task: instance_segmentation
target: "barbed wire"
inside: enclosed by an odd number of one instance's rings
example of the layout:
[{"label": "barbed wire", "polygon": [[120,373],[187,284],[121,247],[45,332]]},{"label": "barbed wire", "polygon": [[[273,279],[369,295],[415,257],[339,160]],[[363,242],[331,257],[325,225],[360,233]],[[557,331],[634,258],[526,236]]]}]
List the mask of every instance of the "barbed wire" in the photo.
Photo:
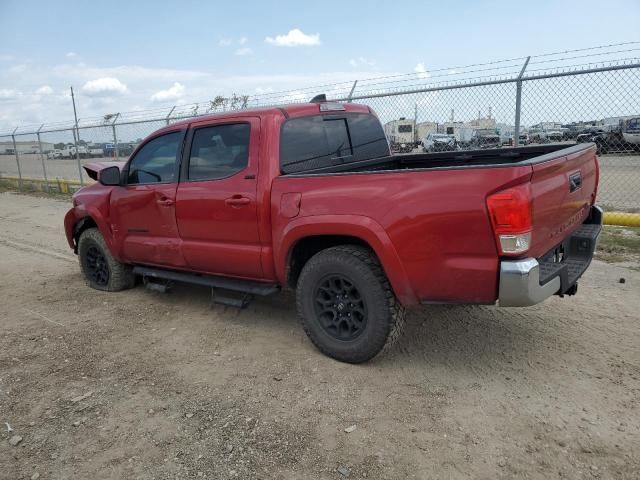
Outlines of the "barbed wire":
[{"label": "barbed wire", "polygon": [[[357,80],[357,97],[364,97],[368,94],[377,94],[397,92],[401,89],[434,88],[488,81],[511,81],[519,74],[526,56],[498,60],[391,75],[379,75]],[[540,68],[527,68],[524,80],[533,73],[563,73],[572,74],[579,71],[606,65],[612,66],[640,61],[639,55],[604,59],[594,62],[560,64],[574,60],[626,54],[640,51],[640,41],[631,41],[534,55],[530,56],[529,66],[546,65]],[[79,118],[78,125],[80,129],[111,125],[115,119],[118,123],[134,122],[148,120],[176,120],[229,110],[229,97],[219,97],[224,100],[222,104],[214,105],[214,99],[140,110],[110,113],[102,115]],[[323,93],[329,88],[332,98],[346,98],[354,85],[354,81],[331,82],[285,90],[247,95],[244,107],[255,107],[308,101],[313,93]],[[47,132],[75,128],[75,123],[71,120],[24,125],[0,133],[3,136],[34,134],[38,131]],[[38,95],[34,94],[22,94],[21,98]],[[634,47],[621,49],[610,50],[621,46]],[[591,52],[579,55],[571,55],[583,52]],[[489,73],[486,75],[475,75],[479,73]]]}]

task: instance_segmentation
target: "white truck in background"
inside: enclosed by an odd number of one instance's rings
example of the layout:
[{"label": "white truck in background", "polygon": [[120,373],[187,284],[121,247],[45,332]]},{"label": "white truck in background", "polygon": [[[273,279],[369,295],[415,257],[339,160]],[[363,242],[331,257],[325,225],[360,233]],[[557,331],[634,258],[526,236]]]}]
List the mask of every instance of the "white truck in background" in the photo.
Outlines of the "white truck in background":
[{"label": "white truck in background", "polygon": [[71,145],[67,145],[61,151],[61,157],[68,159],[76,158],[76,150],[79,157],[83,159],[88,158],[98,158],[104,156],[104,149],[97,146],[89,146],[81,145],[77,146]]}]

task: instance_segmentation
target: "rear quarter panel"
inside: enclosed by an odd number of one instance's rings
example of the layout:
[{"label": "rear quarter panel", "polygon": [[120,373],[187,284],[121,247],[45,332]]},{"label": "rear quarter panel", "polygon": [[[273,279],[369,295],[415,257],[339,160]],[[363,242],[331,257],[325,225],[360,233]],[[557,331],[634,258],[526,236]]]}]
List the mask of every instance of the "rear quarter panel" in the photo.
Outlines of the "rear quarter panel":
[{"label": "rear quarter panel", "polygon": [[[297,224],[314,225],[315,234],[348,234],[351,219],[353,235],[367,241],[376,251],[398,297],[406,306],[422,302],[446,303],[451,302],[478,303],[494,303],[497,296],[498,259],[494,237],[486,210],[486,196],[494,191],[527,181],[531,175],[531,166],[500,168],[460,168],[445,170],[422,170],[352,174],[293,176],[278,177],[273,181],[271,204],[276,275],[284,282],[288,252],[305,231],[291,226]],[[289,193],[300,193],[300,211],[293,219],[280,211],[281,197]],[[345,219],[340,232],[332,231],[335,226],[325,222],[328,215]],[[367,240],[361,232],[367,222],[370,226]]]}]

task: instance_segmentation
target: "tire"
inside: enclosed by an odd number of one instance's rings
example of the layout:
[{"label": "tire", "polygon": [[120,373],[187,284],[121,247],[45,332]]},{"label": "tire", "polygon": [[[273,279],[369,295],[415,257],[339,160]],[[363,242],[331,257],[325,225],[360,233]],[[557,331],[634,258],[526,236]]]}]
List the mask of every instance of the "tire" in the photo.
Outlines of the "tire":
[{"label": "tire", "polygon": [[345,245],[326,249],[313,256],[305,265],[299,277],[296,295],[297,310],[305,331],[312,342],[322,353],[337,360],[354,364],[366,362],[382,351],[387,350],[400,338],[405,322],[405,310],[397,300],[382,268],[375,255],[369,249],[358,246]]},{"label": "tire", "polygon": [[80,266],[83,274],[88,285],[92,288],[103,291],[118,291],[131,288],[135,285],[135,277],[130,267],[119,262],[112,256],[101,234],[97,228],[89,228],[82,232],[78,241],[78,254]]}]

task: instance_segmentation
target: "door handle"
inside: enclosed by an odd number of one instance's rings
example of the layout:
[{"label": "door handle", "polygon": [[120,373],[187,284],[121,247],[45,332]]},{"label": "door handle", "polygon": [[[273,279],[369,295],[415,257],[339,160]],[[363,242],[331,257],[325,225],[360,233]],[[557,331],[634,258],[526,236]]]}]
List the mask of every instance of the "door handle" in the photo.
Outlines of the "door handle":
[{"label": "door handle", "polygon": [[225,205],[233,207],[238,207],[242,206],[247,205],[250,203],[250,199],[246,197],[243,197],[239,195],[233,195],[235,196],[225,199]]},{"label": "door handle", "polygon": [[175,203],[176,202],[172,199],[165,197],[158,200],[158,204],[162,206],[173,206]]}]

